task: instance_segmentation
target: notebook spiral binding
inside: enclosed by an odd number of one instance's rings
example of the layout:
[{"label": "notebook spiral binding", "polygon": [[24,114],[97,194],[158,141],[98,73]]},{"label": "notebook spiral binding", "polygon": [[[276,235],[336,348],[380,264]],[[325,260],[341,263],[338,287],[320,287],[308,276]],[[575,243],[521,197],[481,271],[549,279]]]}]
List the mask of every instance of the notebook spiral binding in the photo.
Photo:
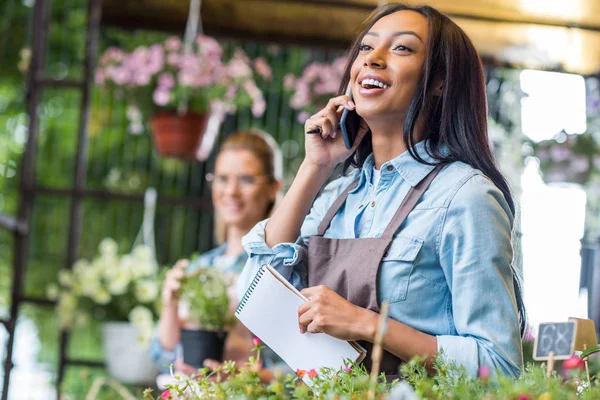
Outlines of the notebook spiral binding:
[{"label": "notebook spiral binding", "polygon": [[259,281],[262,277],[265,272],[265,266],[263,265],[258,271],[245,293],[238,306],[235,312],[236,316],[237,315],[242,311],[246,304],[250,296],[254,290]]}]

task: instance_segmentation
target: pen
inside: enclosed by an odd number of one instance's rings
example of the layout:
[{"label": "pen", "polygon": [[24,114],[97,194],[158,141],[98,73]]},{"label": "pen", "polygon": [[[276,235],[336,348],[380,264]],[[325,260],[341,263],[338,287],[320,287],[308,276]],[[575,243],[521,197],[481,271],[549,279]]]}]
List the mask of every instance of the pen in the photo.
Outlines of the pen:
[{"label": "pen", "polygon": [[307,132],[307,134],[321,134],[322,132],[321,128],[320,127],[316,127],[312,129]]}]

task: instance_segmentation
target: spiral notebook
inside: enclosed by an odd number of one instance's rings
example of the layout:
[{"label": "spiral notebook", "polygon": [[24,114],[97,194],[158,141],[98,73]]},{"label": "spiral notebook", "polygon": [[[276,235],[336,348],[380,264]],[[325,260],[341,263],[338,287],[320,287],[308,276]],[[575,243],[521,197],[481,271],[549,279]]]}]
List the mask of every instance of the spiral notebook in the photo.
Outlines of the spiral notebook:
[{"label": "spiral notebook", "polygon": [[[328,367],[337,369],[343,366],[346,359],[350,359],[357,362],[361,362],[367,352],[357,343],[338,339],[323,333],[313,334],[309,333],[301,334],[299,330],[297,311],[300,305],[308,300],[281,275],[269,265],[263,265],[257,273],[242,299],[235,313],[236,317],[255,335],[270,348],[274,351],[294,370],[307,370],[314,369],[318,371],[320,367]],[[310,379],[305,376],[304,381],[310,386]]]}]

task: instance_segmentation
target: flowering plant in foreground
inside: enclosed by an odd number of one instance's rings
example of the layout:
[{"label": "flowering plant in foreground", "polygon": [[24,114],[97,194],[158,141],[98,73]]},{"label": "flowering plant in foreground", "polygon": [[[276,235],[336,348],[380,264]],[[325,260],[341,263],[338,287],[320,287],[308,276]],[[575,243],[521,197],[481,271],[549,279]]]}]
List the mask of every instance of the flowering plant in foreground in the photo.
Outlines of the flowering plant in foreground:
[{"label": "flowering plant in foreground", "polygon": [[256,81],[271,80],[272,71],[264,58],[250,59],[241,48],[235,48],[230,58],[225,59],[223,48],[214,38],[201,35],[195,39],[189,52],[183,51],[183,45],[179,38],[173,36],[162,43],[139,47],[130,52],[114,47],[108,48],[102,55],[97,66],[95,79],[97,84],[114,91],[119,95],[126,97],[130,106],[127,113],[130,124],[129,128],[132,133],[139,133],[143,130],[142,113],[152,115],[159,111],[174,111],[184,102],[190,110],[201,112],[216,112],[222,117],[241,108],[250,107],[254,116],[261,116],[266,108],[266,103]]},{"label": "flowering plant in foreground", "polygon": [[[250,357],[248,362],[239,368],[233,361],[226,361],[223,366],[212,371],[207,368],[200,369],[197,374],[191,377],[175,375],[176,385],[167,385],[168,389],[160,393],[158,399],[188,400],[193,399],[289,399],[324,399],[335,398],[358,399],[366,398],[369,382],[369,377],[364,367],[355,365],[349,362],[346,367],[336,370],[325,368],[319,370],[313,369],[306,371],[298,370],[296,375],[276,375],[274,380],[270,383],[262,383],[259,376],[261,368],[260,350],[262,347],[259,340],[255,339],[254,346],[256,356]],[[387,383],[382,375],[377,383],[376,390],[377,398],[383,398],[384,394],[388,392],[392,385]],[[300,378],[306,374],[313,382],[312,389],[304,384]],[[154,399],[151,388],[145,392],[146,400]]]},{"label": "flowering plant in foreground", "polygon": [[57,310],[61,329],[67,329],[84,324],[90,319],[105,321],[130,321],[138,329],[138,339],[142,344],[149,345],[153,328],[157,315],[157,302],[159,298],[160,284],[159,269],[151,249],[144,245],[136,246],[129,254],[119,255],[117,243],[113,239],[105,238],[99,245],[99,254],[90,261],[83,259],[76,261],[71,271],[65,270],[59,271],[58,284],[52,283],[47,286],[47,297],[58,301]]},{"label": "flowering plant in foreground", "polygon": [[[592,384],[588,385],[579,356],[562,365],[569,373],[555,371],[549,379],[546,375],[545,365],[529,364],[518,378],[497,374],[488,367],[482,366],[477,377],[468,376],[465,370],[439,358],[433,363],[437,373],[431,376],[427,373],[422,359],[415,358],[401,367],[400,375],[405,381],[388,383],[380,375],[375,388],[376,398],[395,400],[437,399],[524,400],[578,399],[587,400],[600,398],[600,388],[592,378]],[[241,368],[237,368],[233,362],[227,362],[217,370],[200,369],[194,377],[176,377],[177,383],[159,395],[163,399],[293,399],[366,399],[369,388],[369,377],[364,367],[349,363],[339,370],[325,369],[298,370],[294,376],[277,376],[273,382],[266,384],[261,382],[258,375],[260,360],[260,344],[256,345],[257,357],[253,357]],[[302,377],[311,379],[313,384],[310,388],[301,381]],[[152,399],[151,390],[146,390],[146,399]]]}]

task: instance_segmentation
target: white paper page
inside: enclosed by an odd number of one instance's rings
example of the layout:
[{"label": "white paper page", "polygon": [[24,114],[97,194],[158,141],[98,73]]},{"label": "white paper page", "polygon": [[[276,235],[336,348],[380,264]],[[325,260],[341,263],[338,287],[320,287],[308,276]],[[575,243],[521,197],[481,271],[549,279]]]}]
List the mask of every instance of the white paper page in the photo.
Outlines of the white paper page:
[{"label": "white paper page", "polygon": [[[235,313],[239,320],[262,341],[273,350],[294,370],[300,369],[307,370],[314,369],[318,371],[321,367],[341,368],[346,358],[357,360],[360,355],[348,342],[323,334],[300,333],[298,322],[297,309],[305,301],[279,281],[270,270],[263,267],[262,276],[241,310]],[[305,377],[304,382],[310,385],[310,380]]]}]

